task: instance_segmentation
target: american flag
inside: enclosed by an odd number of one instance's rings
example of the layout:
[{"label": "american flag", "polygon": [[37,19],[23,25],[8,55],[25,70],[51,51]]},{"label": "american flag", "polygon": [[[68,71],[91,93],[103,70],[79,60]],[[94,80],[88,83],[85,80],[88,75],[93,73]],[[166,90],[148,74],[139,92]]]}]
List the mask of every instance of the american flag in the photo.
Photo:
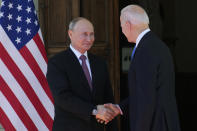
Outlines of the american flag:
[{"label": "american flag", "polygon": [[54,117],[54,107],[52,95],[49,88],[46,78],[47,66],[47,58],[43,41],[34,5],[33,0],[2,0],[1,4],[0,15],[0,122],[6,130],[13,131],[11,130],[26,131],[26,130],[33,131],[37,130],[42,131],[52,130],[52,125]]}]

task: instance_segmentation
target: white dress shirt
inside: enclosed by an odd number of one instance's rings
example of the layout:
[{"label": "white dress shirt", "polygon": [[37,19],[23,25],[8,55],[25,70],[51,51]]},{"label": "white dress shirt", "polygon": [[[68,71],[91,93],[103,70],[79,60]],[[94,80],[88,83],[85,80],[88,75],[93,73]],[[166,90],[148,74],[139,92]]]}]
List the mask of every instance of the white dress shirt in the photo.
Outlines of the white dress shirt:
[{"label": "white dress shirt", "polygon": [[80,64],[82,65],[82,60],[80,58],[81,55],[85,55],[87,59],[86,60],[86,65],[87,65],[90,76],[90,77],[92,81],[92,75],[89,61],[87,53],[87,51],[83,54],[82,54],[77,50],[70,44],[70,48],[76,56],[77,57]]},{"label": "white dress shirt", "polygon": [[151,30],[148,28],[146,29],[139,34],[136,40],[136,49],[138,45],[143,36]]}]

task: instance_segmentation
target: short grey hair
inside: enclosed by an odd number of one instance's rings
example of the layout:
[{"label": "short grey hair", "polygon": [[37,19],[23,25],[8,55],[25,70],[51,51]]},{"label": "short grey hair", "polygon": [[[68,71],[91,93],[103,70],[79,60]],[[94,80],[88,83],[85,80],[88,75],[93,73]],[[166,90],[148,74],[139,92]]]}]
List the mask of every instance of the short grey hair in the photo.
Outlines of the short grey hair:
[{"label": "short grey hair", "polygon": [[78,22],[81,20],[85,20],[89,21],[89,20],[83,17],[76,17],[78,18],[74,18],[69,24],[69,30],[73,30],[75,26],[77,23]]},{"label": "short grey hair", "polygon": [[121,10],[121,17],[122,17],[124,22],[129,21],[130,21],[134,24],[147,24],[148,26],[149,22],[149,18],[145,10],[141,7],[137,5],[129,5],[127,6]]}]

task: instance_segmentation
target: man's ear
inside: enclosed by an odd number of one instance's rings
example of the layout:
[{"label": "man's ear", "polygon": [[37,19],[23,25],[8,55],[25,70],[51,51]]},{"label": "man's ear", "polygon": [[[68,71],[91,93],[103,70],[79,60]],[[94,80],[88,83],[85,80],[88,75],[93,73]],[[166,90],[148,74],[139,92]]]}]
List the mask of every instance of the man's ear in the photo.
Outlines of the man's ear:
[{"label": "man's ear", "polygon": [[72,30],[68,30],[68,34],[71,39],[72,36]]},{"label": "man's ear", "polygon": [[126,23],[126,28],[130,30],[131,30],[132,26],[132,23],[130,21],[126,21],[125,25]]}]

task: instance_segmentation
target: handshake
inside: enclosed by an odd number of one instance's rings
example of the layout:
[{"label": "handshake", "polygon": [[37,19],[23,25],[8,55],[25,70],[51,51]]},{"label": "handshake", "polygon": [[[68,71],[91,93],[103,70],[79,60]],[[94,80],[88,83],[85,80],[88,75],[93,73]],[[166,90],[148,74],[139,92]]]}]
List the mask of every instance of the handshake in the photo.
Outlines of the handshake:
[{"label": "handshake", "polygon": [[95,115],[96,118],[99,123],[103,123],[106,124],[111,121],[115,117],[120,114],[122,115],[122,112],[118,105],[109,103],[107,104],[101,105],[97,105],[97,113]]}]

